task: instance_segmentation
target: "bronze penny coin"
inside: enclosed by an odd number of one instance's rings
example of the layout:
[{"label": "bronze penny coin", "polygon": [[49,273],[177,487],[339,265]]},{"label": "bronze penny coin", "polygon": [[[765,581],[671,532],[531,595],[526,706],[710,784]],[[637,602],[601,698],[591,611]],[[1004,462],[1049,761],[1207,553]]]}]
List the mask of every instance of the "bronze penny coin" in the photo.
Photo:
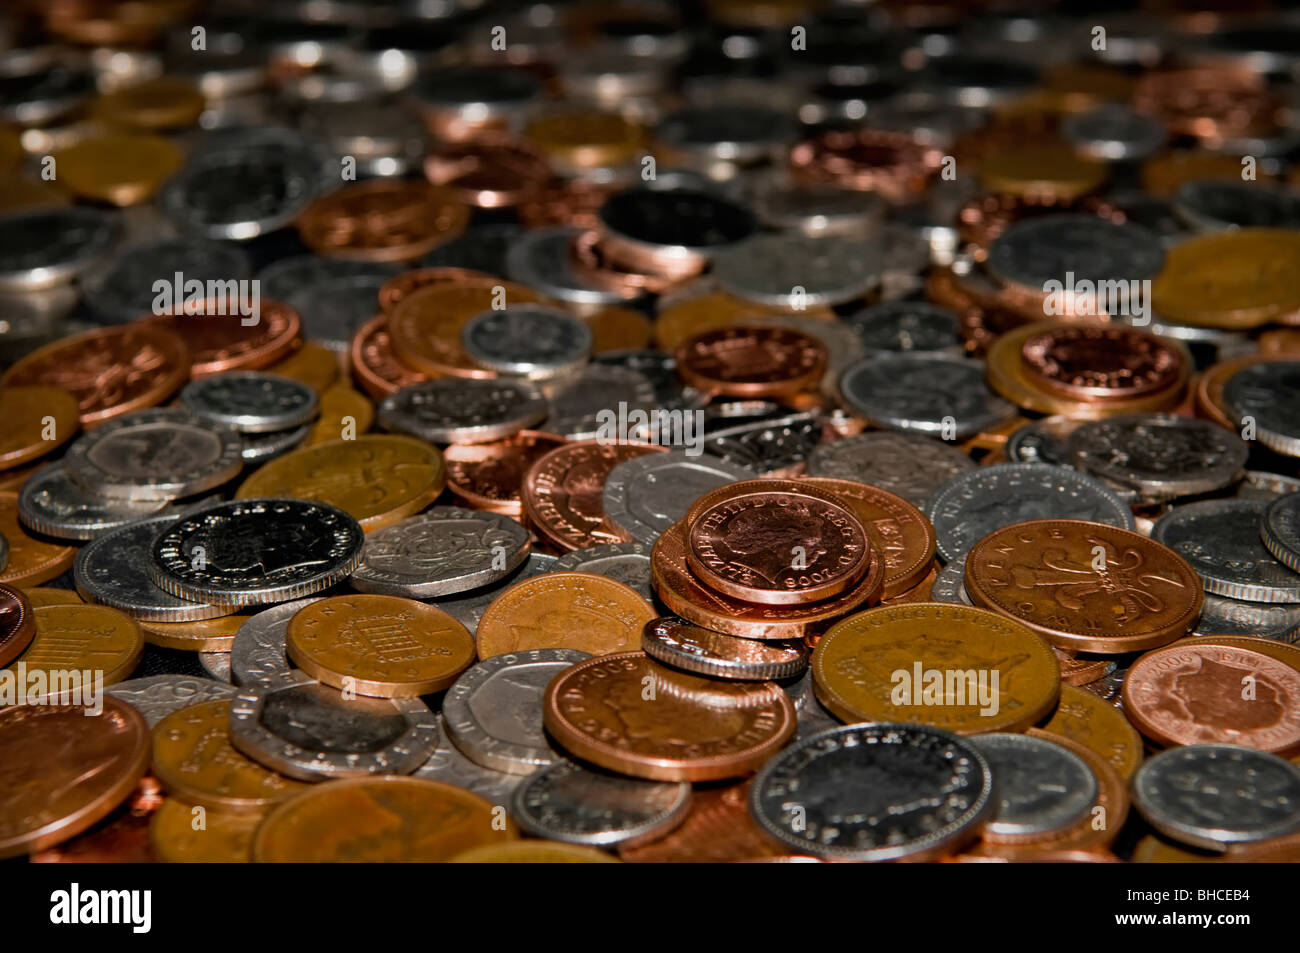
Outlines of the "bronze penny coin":
[{"label": "bronze penny coin", "polygon": [[351,341],[349,351],[351,371],[354,379],[371,398],[379,400],[403,388],[429,379],[428,375],[412,369],[398,360],[394,353],[386,315],[380,315],[373,318],[358,329]]},{"label": "bronze penny coin", "polygon": [[1064,396],[1083,401],[1134,398],[1175,387],[1186,372],[1182,352],[1154,335],[1123,327],[1063,326],[1031,336],[1021,346],[1023,366],[1035,382]]},{"label": "bronze penny coin", "polygon": [[1275,753],[1294,753],[1300,746],[1300,671],[1260,652],[1234,646],[1203,643],[1199,640],[1182,642],[1144,654],[1129,669],[1122,690],[1124,714],[1147,738],[1162,746],[1214,743],[1232,744]]},{"label": "bronze penny coin", "polygon": [[1084,685],[1096,681],[1113,671],[1116,666],[1115,662],[1107,658],[1095,659],[1080,659],[1054,645],[1053,649],[1060,664],[1062,681],[1069,685]]},{"label": "bronze penny coin", "polygon": [[399,303],[416,291],[426,287],[451,284],[470,279],[481,280],[493,277],[481,271],[455,267],[430,267],[405,271],[386,281],[380,288],[378,296],[379,306],[384,314],[391,313]]},{"label": "bronze penny coin", "polygon": [[869,566],[870,546],[866,531],[847,503],[834,495],[793,480],[754,480],[729,484],[703,494],[689,510],[687,562],[701,582],[737,599],[761,604],[786,605],[820,601],[838,595],[859,579]]},{"label": "bronze penny coin", "polygon": [[29,387],[5,387],[0,390],[0,470],[9,470],[45,456],[68,441],[79,430],[79,408],[76,400],[68,391],[52,387],[33,386]]},{"label": "bronze penny coin", "polygon": [[593,658],[573,665],[549,683],[544,696],[544,725],[558,743],[576,756],[621,774],[663,781],[702,781],[744,776],[756,770],[794,734],[796,715],[792,701],[774,682],[716,681],[670,669],[656,663],[640,651]]},{"label": "bronze penny coin", "polygon": [[29,534],[18,521],[18,493],[5,491],[0,493],[0,532],[9,544],[8,561],[0,572],[0,582],[19,587],[35,587],[55,578],[72,567],[77,551],[75,546],[52,542]]},{"label": "bronze penny coin", "polygon": [[1126,782],[1143,759],[1143,741],[1139,734],[1119,710],[1093,693],[1063,683],[1058,705],[1051,718],[1043,726],[1044,730],[1089,748],[1106,760]]},{"label": "bronze penny coin", "polygon": [[443,143],[427,156],[424,163],[424,174],[429,181],[442,187],[468,205],[480,208],[502,208],[516,205],[528,198],[550,178],[550,171],[542,155],[528,144],[496,137],[468,144]]},{"label": "bronze penny coin", "polygon": [[677,348],[675,356],[678,374],[686,384],[713,395],[754,398],[788,395],[816,387],[825,372],[828,358],[826,346],[814,337],[792,329],[778,326],[740,325],[705,331],[688,338]]},{"label": "bronze penny coin", "polygon": [[149,729],[142,716],[132,706],[106,695],[100,715],[88,715],[85,707],[69,705],[19,705],[0,710],[0,859],[32,853],[63,842],[92,827],[132,794],[149,764]]},{"label": "bronze penny coin", "polygon": [[263,368],[289,355],[298,344],[301,336],[301,318],[288,304],[262,299],[256,316],[233,313],[234,308],[214,302],[199,303],[182,313],[153,318],[151,324],[171,331],[184,340],[192,355],[191,377],[197,377],[233,370]]},{"label": "bronze penny coin", "polygon": [[1198,619],[1204,599],[1202,581],[1188,563],[1169,548],[1135,532],[1078,520],[1039,520],[1010,525],[987,535],[972,547],[965,564],[964,586],[972,603],[1023,622],[1057,646],[1068,650],[1114,654],[1144,650],[1167,644],[1189,633]]},{"label": "bronze penny coin", "polygon": [[522,489],[526,474],[533,464],[548,452],[567,443],[566,438],[551,434],[526,430],[501,440],[478,444],[449,445],[444,451],[448,489],[473,507],[516,517],[523,516]]},{"label": "bronze penny coin", "polygon": [[31,606],[22,592],[8,585],[0,584],[0,667],[6,666],[23,652],[31,642],[35,634],[35,628]]},{"label": "bronze penny coin", "polygon": [[348,185],[316,200],[299,216],[296,226],[303,243],[320,255],[348,260],[383,262],[408,260],[419,257],[463,231],[469,219],[469,209],[448,191],[420,182],[389,179],[377,179]]}]

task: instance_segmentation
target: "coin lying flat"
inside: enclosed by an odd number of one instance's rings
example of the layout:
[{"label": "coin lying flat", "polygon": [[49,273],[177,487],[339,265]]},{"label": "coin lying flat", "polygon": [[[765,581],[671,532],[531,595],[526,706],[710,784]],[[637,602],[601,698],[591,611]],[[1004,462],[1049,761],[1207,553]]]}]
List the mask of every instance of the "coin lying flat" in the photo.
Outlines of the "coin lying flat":
[{"label": "coin lying flat", "polygon": [[531,547],[528,531],[511,517],[453,507],[435,507],[368,535],[360,562],[350,578],[353,586],[360,591],[424,599],[449,595],[487,585],[507,577],[526,560]]},{"label": "coin lying flat", "polygon": [[1196,744],[1172,749],[1147,759],[1133,777],[1134,804],[1145,819],[1158,831],[1177,842],[1219,852],[1234,844],[1254,842],[1289,834],[1300,829],[1300,768],[1274,755],[1226,744]]},{"label": "coin lying flat", "polygon": [[453,380],[440,379],[411,384],[384,398],[378,409],[378,419],[381,427],[390,431],[407,434],[435,443],[445,444],[480,443],[503,439],[537,424],[547,416],[546,400],[535,385],[522,381],[496,380]]},{"label": "coin lying flat", "polygon": [[252,499],[219,504],[180,519],[154,540],[148,572],[155,585],[178,597],[229,605],[253,605],[301,598],[327,588],[350,575],[360,558],[365,534],[355,519],[331,506],[299,500]]},{"label": "coin lying flat", "polygon": [[764,642],[714,632],[670,616],[653,620],[643,630],[641,648],[651,657],[668,666],[716,678],[734,680],[777,680],[797,677],[807,669],[809,656],[808,649],[802,641]]},{"label": "coin lying flat", "polygon": [[842,402],[847,409],[882,427],[957,440],[962,440],[1005,423],[1016,415],[1016,406],[992,393],[985,382],[984,368],[979,362],[941,355],[915,354],[892,354],[866,359],[845,369],[838,386]]},{"label": "coin lying flat", "polygon": [[438,745],[438,718],[417,698],[381,699],[345,696],[335,689],[320,684],[302,673],[291,673],[275,683],[243,688],[230,703],[229,739],[235,748],[249,757],[289,777],[307,781],[364,776],[372,774],[408,774],[423,764]]},{"label": "coin lying flat", "polygon": [[550,680],[571,665],[591,657],[589,653],[568,649],[539,649],[494,656],[473,666],[460,675],[443,700],[443,713],[452,742],[470,760],[487,768],[512,774],[528,774],[555,761],[557,757],[542,729],[541,718],[543,693]]},{"label": "coin lying flat", "polygon": [[788,234],[760,234],[726,248],[716,255],[712,272],[722,290],[736,297],[772,308],[797,310],[841,304],[862,297],[879,283],[882,265],[880,249],[871,243],[836,237],[813,238]]},{"label": "coin lying flat", "polygon": [[139,624],[124,613],[105,606],[77,604],[48,606],[33,610],[36,633],[20,660],[30,674],[41,670],[48,679],[70,671],[102,673],[104,685],[113,685],[126,679],[137,666],[144,651],[144,637]]},{"label": "coin lying flat", "polygon": [[749,479],[754,474],[746,468],[702,455],[691,456],[686,450],[673,449],[665,453],[639,457],[619,463],[610,472],[604,484],[603,501],[606,518],[630,537],[641,543],[653,543],[660,533],[684,517],[689,506],[704,493],[727,483]]},{"label": "coin lying flat", "polygon": [[204,701],[227,699],[235,694],[235,688],[211,679],[169,674],[161,674],[126,680],[106,689],[106,694],[130,704],[141,714],[151,729],[165,717],[184,708]]},{"label": "coin lying flat", "polygon": [[53,463],[44,467],[26,480],[19,493],[19,520],[36,532],[62,539],[87,540],[172,509],[172,503],[166,500],[133,500],[108,498],[83,488],[72,480],[61,463]]},{"label": "coin lying flat", "polygon": [[1271,502],[1264,512],[1260,527],[1261,539],[1271,555],[1289,569],[1300,572],[1300,493],[1288,493]]},{"label": "coin lying flat", "polygon": [[0,392],[0,470],[8,470],[33,461],[51,452],[73,437],[78,429],[79,417],[77,401],[71,394],[57,387],[29,386],[6,386]]},{"label": "coin lying flat", "polygon": [[1261,538],[1260,527],[1270,503],[1266,500],[1237,499],[1204,501],[1177,506],[1158,519],[1152,530],[1152,538],[1164,544],[1188,561],[1200,576],[1207,592],[1245,601],[1287,603],[1300,603],[1300,575],[1275,559]]},{"label": "coin lying flat", "polygon": [[230,648],[230,674],[233,684],[243,687],[278,681],[280,677],[288,674],[292,670],[286,654],[285,631],[290,620],[296,613],[321,597],[315,597],[286,602],[259,611],[242,623]]},{"label": "coin lying flat", "polygon": [[584,767],[572,761],[561,760],[532,774],[516,789],[511,806],[512,816],[524,831],[535,836],[568,843],[610,847],[616,845],[631,847],[657,839],[672,830],[684,820],[691,803],[691,786],[685,783],[656,782],[625,777]]},{"label": "coin lying flat", "polygon": [[648,602],[652,602],[654,597],[651,582],[651,546],[643,542],[605,543],[576,550],[559,557],[550,569],[554,572],[577,572],[590,573],[606,577],[633,589]]},{"label": "coin lying flat", "polygon": [[753,780],[749,800],[750,812],[765,833],[798,852],[832,860],[879,861],[927,858],[956,851],[975,838],[996,809],[993,770],[971,741],[925,725],[871,724],[842,727],[811,736],[771,759]]},{"label": "coin lying flat", "polygon": [[973,737],[972,742],[992,767],[998,805],[984,832],[985,838],[1001,843],[1013,843],[1021,839],[1039,838],[1068,828],[1087,815],[1096,798],[1099,783],[1085,761],[1064,747],[1041,738],[1009,733],[992,733]]},{"label": "coin lying flat", "polygon": [[244,371],[207,376],[191,382],[181,390],[180,404],[197,418],[211,424],[232,429],[242,433],[258,434],[292,429],[309,422],[317,415],[318,399],[315,391],[303,383],[279,375],[261,372]]},{"label": "coin lying flat", "polygon": [[462,345],[467,355],[478,364],[504,376],[521,377],[533,380],[552,378],[577,370],[589,359],[593,342],[592,332],[586,323],[563,310],[539,305],[524,304],[497,310],[486,311],[470,319],[462,329]]},{"label": "coin lying flat", "polygon": [[919,507],[925,507],[933,493],[948,480],[976,467],[968,455],[933,438],[917,434],[885,432],[870,432],[819,445],[808,459],[808,473],[812,476],[855,481],[881,488],[902,497]]},{"label": "coin lying flat", "polygon": [[1300,398],[1300,361],[1265,361],[1241,368],[1226,381],[1222,396],[1224,406],[1235,421],[1253,420],[1258,441],[1278,453],[1293,457],[1300,456]]},{"label": "coin lying flat", "polygon": [[958,354],[963,352],[958,315],[945,308],[922,301],[900,301],[880,304],[851,315],[845,319],[868,352],[886,351],[893,352],[935,352]]},{"label": "coin lying flat", "polygon": [[204,810],[203,827],[195,828],[195,807],[173,797],[168,799],[149,817],[149,836],[151,849],[158,860],[167,863],[250,863],[252,837],[263,816],[257,813],[245,814]]},{"label": "coin lying flat", "polygon": [[35,626],[32,613],[33,608],[28,595],[10,586],[0,584],[0,666],[6,665],[22,654],[30,644],[35,634]]}]

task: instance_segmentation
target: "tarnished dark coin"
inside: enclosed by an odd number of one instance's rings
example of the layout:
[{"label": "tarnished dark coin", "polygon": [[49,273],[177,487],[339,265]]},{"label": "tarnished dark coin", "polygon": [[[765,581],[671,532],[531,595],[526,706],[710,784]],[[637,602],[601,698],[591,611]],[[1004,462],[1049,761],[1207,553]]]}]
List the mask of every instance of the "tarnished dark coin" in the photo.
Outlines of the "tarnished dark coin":
[{"label": "tarnished dark coin", "polygon": [[1300,361],[1266,361],[1248,365],[1230,376],[1223,388],[1222,401],[1230,416],[1243,427],[1252,425],[1258,441],[1278,453],[1293,457],[1300,456]]},{"label": "tarnished dark coin", "polygon": [[89,208],[51,208],[11,212],[0,216],[0,291],[18,293],[42,290],[65,283],[82,274],[104,258],[122,238],[122,227],[117,217],[108,212]]},{"label": "tarnished dark coin", "polygon": [[1040,838],[1065,829],[1087,816],[1097,797],[1098,781],[1088,763],[1066,748],[1042,738],[1016,733],[991,733],[974,736],[971,741],[990,763],[994,777],[998,806],[985,831],[1004,843],[1020,839]]}]

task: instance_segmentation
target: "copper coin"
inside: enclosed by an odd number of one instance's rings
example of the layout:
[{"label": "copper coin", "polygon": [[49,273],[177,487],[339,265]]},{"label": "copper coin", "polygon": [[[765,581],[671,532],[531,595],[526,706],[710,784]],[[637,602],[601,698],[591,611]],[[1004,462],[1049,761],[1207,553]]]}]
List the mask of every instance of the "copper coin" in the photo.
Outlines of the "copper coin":
[{"label": "copper coin", "polygon": [[6,666],[23,652],[32,641],[35,631],[32,609],[27,599],[22,592],[8,585],[0,584],[0,667]]},{"label": "copper coin", "polygon": [[263,299],[256,316],[247,316],[236,313],[220,313],[226,309],[217,302],[198,303],[181,314],[173,314],[152,319],[151,324],[173,332],[185,342],[192,356],[191,377],[198,377],[232,370],[262,368],[287,356],[298,344],[301,334],[301,319],[297,312],[286,304]]},{"label": "copper coin", "polygon": [[83,706],[22,705],[0,710],[0,858],[14,857],[59,844],[90,828],[126,799],[144,775],[149,762],[149,730],[142,716],[132,706],[106,695],[100,715],[90,717]]},{"label": "copper coin", "polygon": [[1087,747],[1105,759],[1126,782],[1143,760],[1143,741],[1139,734],[1119,710],[1093,693],[1064,683],[1061,689],[1060,700],[1053,715],[1043,726],[1044,730]]},{"label": "copper coin", "polygon": [[446,189],[468,205],[480,208],[502,208],[516,205],[530,197],[538,188],[550,179],[550,169],[541,154],[526,144],[505,139],[492,139],[465,144],[447,143],[438,147],[425,158],[424,173],[429,181]]},{"label": "copper coin", "polygon": [[1004,527],[979,540],[966,557],[964,585],[972,602],[1023,622],[1061,648],[1110,654],[1139,651],[1164,645],[1189,633],[1198,619],[1204,599],[1202,581],[1187,562],[1170,549],[1142,535],[1101,524],[1072,520],[1037,520]]},{"label": "copper coin", "polygon": [[885,561],[885,576],[882,599],[890,599],[912,591],[934,572],[933,564],[936,546],[936,534],[930,521],[916,506],[899,496],[874,486],[856,481],[824,477],[803,477],[801,482],[826,490],[846,500],[867,532],[872,549],[880,553]]},{"label": "copper coin", "polygon": [[1051,390],[1076,400],[1097,400],[1134,398],[1164,390],[1176,385],[1185,371],[1181,352],[1153,335],[1127,328],[1086,326],[1068,326],[1050,330],[1026,339],[1021,350],[1024,366],[1034,380]]},{"label": "copper coin", "polygon": [[1096,681],[1113,671],[1116,663],[1108,659],[1080,659],[1054,646],[1053,649],[1060,665],[1062,681],[1066,684],[1074,686],[1083,685]]},{"label": "copper coin", "polygon": [[480,660],[521,651],[564,648],[600,655],[629,651],[640,647],[643,628],[657,615],[641,594],[614,579],[586,572],[549,572],[512,584],[489,605],[477,625],[478,653]]},{"label": "copper coin", "polygon": [[59,340],[39,349],[16,362],[0,381],[5,387],[38,386],[61,388],[76,397],[82,425],[87,427],[133,410],[155,407],[170,398],[190,376],[191,352],[182,336],[154,323],[139,322],[131,324],[89,331]]},{"label": "copper coin", "polygon": [[564,226],[592,230],[599,225],[599,209],[607,198],[620,189],[616,183],[602,183],[579,180],[552,179],[534,189],[517,207],[516,213],[524,226],[531,229],[555,226]]},{"label": "copper coin", "polygon": [[541,432],[525,430],[502,440],[479,444],[451,445],[444,450],[448,489],[473,507],[516,517],[523,516],[522,488],[526,474],[533,463],[552,450],[567,443],[564,437]]},{"label": "copper coin", "polygon": [[380,288],[378,297],[380,309],[386,314],[391,313],[399,303],[416,291],[426,287],[459,283],[467,279],[479,280],[492,278],[492,276],[476,270],[454,267],[432,267],[417,269],[403,272],[386,281]]},{"label": "copper coin", "polygon": [[1270,638],[1246,636],[1220,635],[1191,636],[1174,644],[1208,644],[1229,646],[1252,650],[1282,662],[1300,671],[1300,645],[1280,642]]},{"label": "copper coin", "polygon": [[877,192],[893,203],[901,203],[924,190],[943,162],[943,150],[920,144],[910,133],[861,128],[830,130],[814,139],[797,145],[791,150],[789,161],[792,173],[797,179],[807,182],[825,182],[851,189]]},{"label": "copper coin", "polygon": [[1213,364],[1198,375],[1194,389],[1194,397],[1196,412],[1233,432],[1242,424],[1226,404],[1224,393],[1227,383],[1238,371],[1256,364],[1270,361],[1269,357],[1257,353],[1232,358]]},{"label": "copper coin", "polygon": [[813,337],[792,329],[776,326],[748,326],[740,325],[705,331],[688,338],[677,348],[675,356],[679,375],[686,384],[713,395],[755,398],[787,395],[815,387],[825,372],[828,357],[825,345]]},{"label": "copper coin", "polygon": [[774,605],[787,605],[821,601],[842,593],[864,574],[870,562],[871,548],[865,529],[848,505],[833,494],[795,481],[755,480],[728,484],[701,495],[688,513],[687,565],[704,584],[742,601]]},{"label": "copper coin", "polygon": [[483,312],[520,304],[538,302],[538,296],[525,286],[487,276],[482,278],[466,278],[454,284],[431,285],[413,292],[397,304],[388,319],[392,351],[402,363],[423,374],[478,378],[496,377],[495,372],[479,366],[471,359],[462,346],[462,330],[470,319]]},{"label": "copper coin", "polygon": [[0,390],[0,470],[9,470],[45,456],[64,444],[77,432],[79,425],[79,409],[77,401],[68,391],[51,387],[5,387]]},{"label": "copper coin", "polygon": [[787,695],[773,682],[723,682],[675,671],[657,664],[640,651],[594,658],[574,665],[557,675],[545,690],[543,716],[545,727],[558,743],[578,757],[615,772],[654,780],[702,782],[752,774],[794,734],[797,713]]},{"label": "copper coin", "polygon": [[0,491],[0,532],[9,543],[9,559],[0,574],[0,582],[19,587],[34,587],[57,577],[72,567],[77,551],[77,547],[51,542],[28,534],[18,521],[18,493]]},{"label": "copper coin", "polygon": [[353,337],[350,346],[350,365],[353,377],[366,393],[378,401],[402,388],[430,379],[427,375],[412,369],[398,360],[394,354],[386,315],[379,315],[364,324]]},{"label": "copper coin", "polygon": [[820,602],[778,606],[755,604],[738,600],[705,585],[691,572],[687,562],[686,522],[682,521],[665,530],[655,542],[651,557],[652,584],[663,603],[674,613],[692,623],[721,633],[755,639],[799,639],[820,631],[835,620],[855,610],[879,601],[884,577],[884,559],[872,550],[867,572],[856,586],[831,599]]},{"label": "copper coin", "polygon": [[698,786],[693,790],[690,808],[683,823],[665,836],[649,843],[618,847],[618,856],[625,862],[663,863],[672,862],[722,863],[781,856],[785,852],[764,834],[749,812],[748,803],[750,780],[723,784]]},{"label": "copper coin", "polygon": [[1129,669],[1122,690],[1124,714],[1148,738],[1162,746],[1214,743],[1233,744],[1275,753],[1294,752],[1300,744],[1300,670],[1249,648],[1202,643],[1198,640],[1157,649],[1140,657]]},{"label": "copper coin", "polygon": [[467,207],[449,192],[423,183],[390,179],[378,179],[348,185],[316,200],[299,216],[296,226],[303,243],[318,254],[347,260],[385,262],[410,260],[422,256],[463,231],[470,217]]},{"label": "copper coin", "polygon": [[633,443],[608,443],[592,440],[565,444],[541,456],[529,467],[524,480],[521,496],[525,515],[541,539],[564,552],[606,543],[630,541],[628,537],[611,524],[604,514],[603,489],[609,474],[617,464],[648,454],[664,452],[666,448],[654,445]]},{"label": "copper coin", "polygon": [[146,775],[140,781],[127,801],[85,832],[59,845],[32,853],[27,860],[31,863],[153,863],[159,861],[152,849],[149,831],[152,816],[166,801],[157,780]]}]

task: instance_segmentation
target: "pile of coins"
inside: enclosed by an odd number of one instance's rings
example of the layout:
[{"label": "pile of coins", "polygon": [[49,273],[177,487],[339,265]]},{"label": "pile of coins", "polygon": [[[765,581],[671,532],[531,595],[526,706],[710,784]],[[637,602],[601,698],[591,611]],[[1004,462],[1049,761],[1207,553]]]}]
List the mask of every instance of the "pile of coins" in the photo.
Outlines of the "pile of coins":
[{"label": "pile of coins", "polygon": [[1300,860],[1300,135],[1296,17],[1215,9],[1081,16],[1064,6],[1012,12],[939,2],[372,2],[22,3],[0,16],[0,859],[41,861],[322,861],[609,862],[713,861],[1196,862]]}]

